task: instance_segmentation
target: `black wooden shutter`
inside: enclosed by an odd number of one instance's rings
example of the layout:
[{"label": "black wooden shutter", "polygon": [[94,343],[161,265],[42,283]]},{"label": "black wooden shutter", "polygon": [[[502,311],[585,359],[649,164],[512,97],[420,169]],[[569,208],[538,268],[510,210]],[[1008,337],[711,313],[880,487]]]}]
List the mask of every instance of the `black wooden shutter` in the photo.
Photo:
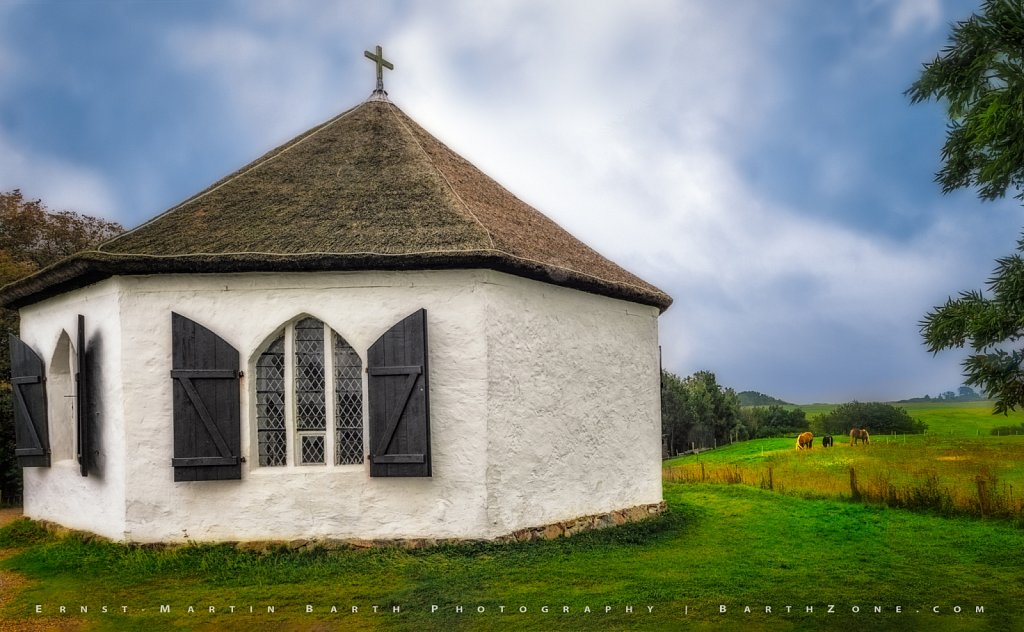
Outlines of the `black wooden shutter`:
[{"label": "black wooden shutter", "polygon": [[50,450],[48,433],[44,367],[41,359],[28,345],[12,334],[9,334],[9,340],[11,363],[11,382],[13,397],[16,444],[15,454],[19,465],[25,467],[48,467],[50,463]]},{"label": "black wooden shutter", "polygon": [[240,409],[239,354],[232,346],[204,327],[176,313],[172,313],[172,361],[174,448],[172,461],[175,481],[224,480],[241,478],[240,453]]},{"label": "black wooden shutter", "polygon": [[91,461],[91,452],[92,448],[89,430],[88,381],[88,375],[86,359],[84,323],[84,315],[78,315],[77,336],[77,361],[75,409],[76,413],[77,437],[76,450],[82,476],[87,476]]},{"label": "black wooden shutter", "polygon": [[431,477],[427,349],[426,311],[421,309],[392,327],[369,348],[367,362],[369,409],[370,476],[378,477]]}]

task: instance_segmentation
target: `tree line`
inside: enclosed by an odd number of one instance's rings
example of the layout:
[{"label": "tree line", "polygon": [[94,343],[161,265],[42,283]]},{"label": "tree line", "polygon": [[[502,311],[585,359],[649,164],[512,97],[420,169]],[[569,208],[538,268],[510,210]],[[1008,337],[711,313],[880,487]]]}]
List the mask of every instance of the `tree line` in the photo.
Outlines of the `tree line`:
[{"label": "tree line", "polygon": [[743,440],[775,436],[806,430],[807,422],[804,411],[773,404],[766,406],[744,406],[734,389],[718,384],[716,375],[709,371],[699,371],[685,378],[668,371],[662,370],[662,424],[666,447],[671,455],[694,449],[707,448]]},{"label": "tree line", "polygon": [[684,378],[663,369],[662,374],[662,429],[666,452],[673,455],[696,449],[710,448],[742,440],[796,435],[808,430],[817,435],[832,434],[848,434],[852,427],[867,428],[874,433],[920,434],[926,431],[926,424],[910,416],[905,409],[890,404],[873,402],[851,402],[840,405],[828,412],[809,419],[801,408],[776,404],[747,406],[733,389],[718,384],[715,373],[701,370]]},{"label": "tree line", "polygon": [[928,394],[922,397],[918,397],[901,400],[897,403],[923,403],[936,402],[941,403],[960,402],[983,401],[987,398],[970,387],[962,386],[958,388],[958,392],[946,391],[934,397]]}]

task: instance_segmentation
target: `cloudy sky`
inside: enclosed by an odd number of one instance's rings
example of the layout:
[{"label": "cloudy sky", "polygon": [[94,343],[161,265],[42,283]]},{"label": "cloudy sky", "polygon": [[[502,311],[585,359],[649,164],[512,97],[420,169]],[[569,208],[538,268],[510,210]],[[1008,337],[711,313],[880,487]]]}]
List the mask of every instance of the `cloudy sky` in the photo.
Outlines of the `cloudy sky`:
[{"label": "cloudy sky", "polygon": [[995,257],[1011,253],[1024,221],[1017,202],[982,203],[969,191],[943,197],[934,181],[946,121],[941,104],[910,105],[903,92],[946,41],[950,23],[968,16],[977,3],[961,0],[675,0],[443,1],[250,0],[0,0],[0,191],[18,188],[52,208],[78,210],[133,226],[170,207],[285,140],[367,98],[374,87],[374,71],[362,52],[379,43],[396,68],[385,77],[392,101],[457,152],[602,253],[668,292],[676,301],[660,320],[665,367],[683,376],[706,368],[736,390],[758,390],[795,402],[893,399],[957,389],[961,381],[958,353],[927,354],[916,324],[929,309],[959,291],[982,286]]}]

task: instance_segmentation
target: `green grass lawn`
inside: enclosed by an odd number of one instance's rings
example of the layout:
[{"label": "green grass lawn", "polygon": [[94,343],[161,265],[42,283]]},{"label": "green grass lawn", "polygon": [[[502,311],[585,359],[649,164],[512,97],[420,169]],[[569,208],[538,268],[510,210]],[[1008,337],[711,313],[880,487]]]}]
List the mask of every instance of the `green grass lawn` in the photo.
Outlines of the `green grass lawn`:
[{"label": "green grass lawn", "polygon": [[[1019,521],[895,509],[878,502],[850,502],[849,469],[855,467],[861,486],[918,489],[929,480],[964,492],[969,500],[981,471],[993,482],[1024,492],[1024,437],[990,437],[984,430],[1007,420],[989,415],[986,405],[923,405],[912,412],[939,430],[921,437],[874,437],[869,447],[849,447],[842,438],[832,450],[795,451],[792,438],[750,441],[666,463],[667,468],[704,468],[706,477],[747,475],[746,485],[665,482],[669,514],[655,520],[557,540],[506,545],[471,544],[414,551],[396,549],[285,551],[261,554],[206,544],[159,550],[49,535],[27,520],[0,529],[0,568],[22,574],[29,580],[0,613],[16,626],[71,626],[100,630],[509,630],[1023,630],[1024,619],[1024,532]],[[773,470],[773,490],[759,488],[768,467]]]},{"label": "green grass lawn", "polygon": [[[0,546],[25,546],[24,551],[0,564],[33,580],[2,613],[6,619],[28,620],[41,616],[98,630],[212,629],[381,630],[583,630],[595,629],[695,630],[1014,630],[1024,618],[1024,532],[1004,523],[940,517],[850,503],[796,498],[741,486],[666,484],[670,515],[653,521],[554,541],[503,545],[471,545],[420,551],[389,550],[297,552],[259,555],[221,546],[196,546],[161,551],[38,535],[27,523],[15,523],[0,534]],[[62,604],[74,613],[58,614]]]}]

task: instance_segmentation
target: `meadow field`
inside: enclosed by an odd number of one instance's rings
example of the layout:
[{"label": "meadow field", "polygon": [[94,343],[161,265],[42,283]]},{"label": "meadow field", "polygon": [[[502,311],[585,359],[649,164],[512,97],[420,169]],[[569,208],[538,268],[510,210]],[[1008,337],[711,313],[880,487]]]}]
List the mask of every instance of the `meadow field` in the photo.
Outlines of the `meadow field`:
[{"label": "meadow field", "polygon": [[[796,451],[794,438],[763,439],[738,443],[705,453],[675,458],[665,462],[665,478],[672,481],[744,484],[783,493],[818,498],[838,498],[881,503],[887,506],[931,510],[948,516],[957,514],[1004,518],[1024,524],[1024,435],[991,436],[992,428],[1022,423],[1024,414],[992,415],[988,401],[950,404],[934,403],[904,405],[910,415],[929,424],[925,435],[872,435],[869,445],[850,446],[848,436],[836,436],[834,448],[821,448],[819,437],[811,450]],[[809,408],[808,417],[828,411],[829,407],[818,405]]]},{"label": "meadow field", "polygon": [[[842,477],[853,466],[868,488],[872,471],[882,472],[894,486],[916,487],[932,473],[939,484],[970,493],[972,478],[987,468],[994,482],[1024,490],[1020,474],[1024,437],[990,437],[963,429],[918,437],[876,438],[866,449],[839,441],[834,449],[795,452],[792,438],[746,442],[666,463],[664,494],[670,511],[653,520],[555,540],[507,544],[471,543],[427,549],[280,549],[259,553],[222,545],[194,545],[166,548],[121,545],[81,536],[55,536],[29,520],[18,520],[0,530],[0,630],[501,630],[1022,630],[1024,620],[1024,530],[1012,515],[982,515],[955,506],[943,515],[935,507],[894,508],[883,501],[851,498],[848,472],[832,492],[813,481]],[[773,467],[773,484],[716,477],[718,471],[762,472]],[[680,469],[703,467],[704,480],[676,479]]]},{"label": "meadow field", "polygon": [[[959,436],[987,436],[992,429],[998,427],[1024,424],[1024,411],[1013,411],[1005,415],[992,415],[992,402],[986,401],[949,403],[937,402],[929,402],[898,404],[894,405],[905,409],[911,417],[919,419],[928,425],[928,434]],[[786,408],[798,408],[804,411],[809,419],[820,414],[829,412],[837,406],[833,404],[811,404],[807,405],[791,405]]]}]

